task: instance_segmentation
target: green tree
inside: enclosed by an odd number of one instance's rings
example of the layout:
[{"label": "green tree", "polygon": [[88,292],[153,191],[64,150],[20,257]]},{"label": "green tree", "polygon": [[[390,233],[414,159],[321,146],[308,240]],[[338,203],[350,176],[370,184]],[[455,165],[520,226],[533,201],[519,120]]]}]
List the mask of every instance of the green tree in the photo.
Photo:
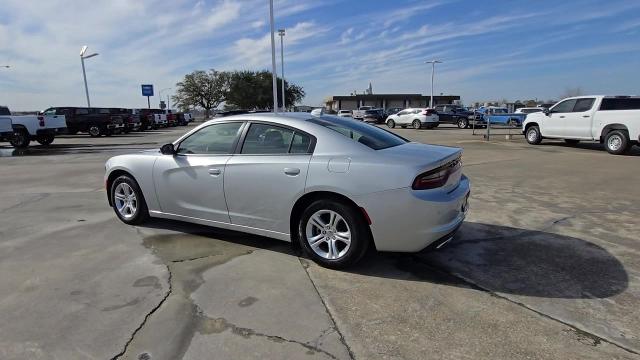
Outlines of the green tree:
[{"label": "green tree", "polygon": [[174,103],[180,108],[188,108],[191,106],[202,107],[205,111],[205,117],[209,119],[210,110],[219,106],[224,101],[227,90],[228,80],[228,73],[216,71],[212,69],[207,72],[200,70],[185,75],[184,79],[176,84],[177,89],[176,94],[172,98]]},{"label": "green tree", "polygon": [[[227,90],[225,98],[228,105],[244,109],[272,109],[273,105],[272,84],[272,73],[263,69],[262,71],[236,71],[229,74],[227,78],[228,82],[227,86]],[[297,85],[285,81],[285,85],[286,105],[292,106],[303,99],[305,94],[303,88]],[[281,78],[277,78],[278,84],[278,103],[281,107]]]}]

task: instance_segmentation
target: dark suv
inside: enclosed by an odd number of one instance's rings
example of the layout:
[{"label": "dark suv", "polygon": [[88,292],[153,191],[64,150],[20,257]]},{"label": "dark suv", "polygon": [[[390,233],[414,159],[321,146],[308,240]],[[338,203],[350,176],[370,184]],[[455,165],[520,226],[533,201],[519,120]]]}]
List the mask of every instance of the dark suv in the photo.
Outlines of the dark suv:
[{"label": "dark suv", "polygon": [[113,115],[108,108],[65,107],[52,107],[43,112],[44,115],[64,115],[66,120],[67,130],[68,134],[75,134],[79,132],[86,132],[92,137],[98,137],[102,135],[109,136],[114,132],[121,131],[124,127],[123,115]]},{"label": "dark suv", "polygon": [[444,123],[455,124],[460,128],[464,128],[468,127],[469,123],[470,117],[473,117],[474,113],[461,106],[457,105],[446,104],[448,105],[437,105],[435,109],[438,115],[440,123]]},{"label": "dark suv", "polygon": [[363,119],[364,122],[375,123],[377,124],[382,123],[385,121],[385,115],[383,110],[381,109],[374,109],[370,110],[365,110],[364,116]]}]

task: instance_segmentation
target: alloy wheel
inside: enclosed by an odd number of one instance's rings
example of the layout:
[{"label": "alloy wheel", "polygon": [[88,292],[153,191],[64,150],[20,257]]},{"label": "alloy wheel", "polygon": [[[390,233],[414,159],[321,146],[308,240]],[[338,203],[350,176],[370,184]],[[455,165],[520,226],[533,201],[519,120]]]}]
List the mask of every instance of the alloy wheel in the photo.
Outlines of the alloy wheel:
[{"label": "alloy wheel", "polygon": [[312,215],[307,222],[305,232],[307,241],[313,251],[322,258],[334,260],[342,258],[348,251],[351,245],[351,231],[345,219],[335,211],[331,210],[319,210]]},{"label": "alloy wheel", "polygon": [[136,213],[138,206],[138,201],[135,192],[129,184],[122,182],[115,187],[114,194],[114,202],[116,206],[117,211],[123,218],[128,220],[134,217]]},{"label": "alloy wheel", "polygon": [[619,135],[615,134],[608,137],[607,144],[608,148],[613,151],[617,151],[621,148],[623,141],[623,140]]}]

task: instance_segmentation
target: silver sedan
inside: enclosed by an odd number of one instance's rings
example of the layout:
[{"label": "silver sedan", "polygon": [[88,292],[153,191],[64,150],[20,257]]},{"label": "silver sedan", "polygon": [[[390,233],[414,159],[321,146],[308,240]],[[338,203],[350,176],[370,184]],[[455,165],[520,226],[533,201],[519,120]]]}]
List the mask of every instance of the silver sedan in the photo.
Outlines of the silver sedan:
[{"label": "silver sedan", "polygon": [[378,127],[334,116],[314,116],[307,113],[254,113],[208,121],[160,149],[135,154],[116,156],[107,161],[105,179],[109,202],[118,217],[127,224],[139,224],[151,217],[173,219],[240,231],[299,243],[312,259],[323,266],[341,268],[357,262],[372,245],[379,251],[416,252],[429,246],[438,247],[450,240],[465,218],[470,185],[461,168],[461,149],[457,148],[414,143]]}]

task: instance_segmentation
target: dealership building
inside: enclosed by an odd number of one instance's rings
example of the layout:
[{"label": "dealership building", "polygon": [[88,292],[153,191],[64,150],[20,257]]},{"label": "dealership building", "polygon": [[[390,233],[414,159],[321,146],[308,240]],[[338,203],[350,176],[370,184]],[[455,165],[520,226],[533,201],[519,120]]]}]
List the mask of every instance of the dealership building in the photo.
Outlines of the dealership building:
[{"label": "dealership building", "polygon": [[[329,109],[336,110],[355,110],[362,106],[371,106],[384,109],[393,108],[428,107],[430,100],[430,96],[426,96],[419,94],[359,94],[347,96],[332,96],[324,105]],[[450,104],[460,100],[460,96],[454,95],[434,95],[434,106],[440,104]]]}]

